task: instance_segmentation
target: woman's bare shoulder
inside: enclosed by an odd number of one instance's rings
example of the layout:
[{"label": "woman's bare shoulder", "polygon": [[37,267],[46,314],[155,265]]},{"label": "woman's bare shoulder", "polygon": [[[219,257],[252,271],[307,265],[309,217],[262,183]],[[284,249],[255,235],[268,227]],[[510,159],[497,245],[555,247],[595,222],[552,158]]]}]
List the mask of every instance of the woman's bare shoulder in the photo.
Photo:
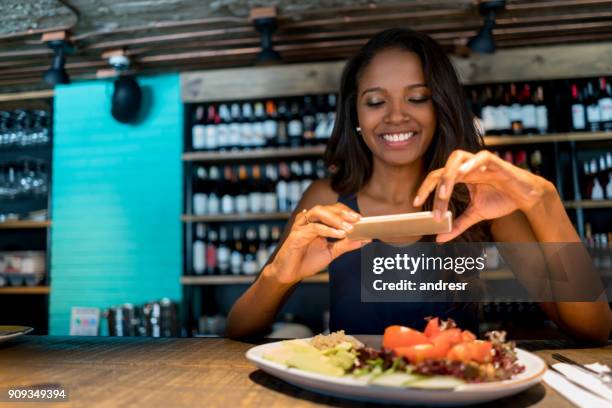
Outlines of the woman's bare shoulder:
[{"label": "woman's bare shoulder", "polygon": [[331,205],[336,203],[338,199],[338,194],[333,190],[329,179],[320,179],[311,183],[304,193],[298,207],[301,209],[309,209],[317,205]]}]

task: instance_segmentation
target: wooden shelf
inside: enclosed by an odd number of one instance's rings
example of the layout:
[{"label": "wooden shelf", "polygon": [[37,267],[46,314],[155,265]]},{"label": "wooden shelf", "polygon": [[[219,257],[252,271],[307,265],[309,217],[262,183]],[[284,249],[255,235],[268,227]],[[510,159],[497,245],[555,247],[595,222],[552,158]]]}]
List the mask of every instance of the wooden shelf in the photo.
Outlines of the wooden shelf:
[{"label": "wooden shelf", "polygon": [[0,94],[0,102],[11,101],[27,100],[34,99],[39,99],[52,98],[54,95],[54,89],[47,89],[49,90],[44,90],[23,92],[7,94]]},{"label": "wooden shelf", "polygon": [[[257,275],[251,275],[247,276],[243,275],[221,275],[215,276],[206,275],[202,276],[183,276],[180,282],[184,285],[221,285],[244,284],[251,284],[255,279]],[[326,283],[329,281],[329,277],[328,273],[320,273],[302,281],[302,283]]]},{"label": "wooden shelf", "polygon": [[541,135],[521,135],[515,136],[511,135],[505,136],[485,136],[485,146],[494,146],[509,145],[542,143],[563,142],[568,142],[573,141],[577,142],[592,141],[601,141],[612,140],[612,132],[573,132],[569,133],[557,133]]},{"label": "wooden shelf", "polygon": [[36,294],[50,294],[50,287],[46,286],[7,286],[5,287],[0,287],[0,295],[5,294],[17,294],[21,295]]},{"label": "wooden shelf", "polygon": [[19,220],[15,221],[8,221],[0,223],[0,229],[30,229],[43,228],[47,228],[51,226],[51,220],[43,221]]},{"label": "wooden shelf", "polygon": [[184,153],[182,157],[183,161],[221,162],[223,161],[238,160],[266,159],[311,156],[319,156],[323,154],[325,150],[325,146],[304,146],[306,147],[286,148],[267,148],[248,150],[224,151],[200,152],[192,152]]},{"label": "wooden shelf", "polygon": [[256,213],[212,215],[182,215],[182,222],[235,222],[261,220],[288,220],[291,215],[289,212],[278,212],[276,213]]},{"label": "wooden shelf", "polygon": [[581,200],[579,201],[565,201],[564,203],[565,207],[569,209],[586,208],[590,208],[594,209],[599,208],[612,208],[612,200]]}]

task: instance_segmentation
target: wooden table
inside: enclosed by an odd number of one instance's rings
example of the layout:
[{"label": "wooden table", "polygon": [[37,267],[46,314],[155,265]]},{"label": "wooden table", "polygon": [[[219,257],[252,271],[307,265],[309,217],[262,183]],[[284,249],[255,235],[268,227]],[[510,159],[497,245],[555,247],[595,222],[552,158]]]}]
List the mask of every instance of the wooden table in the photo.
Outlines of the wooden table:
[{"label": "wooden table", "polygon": [[[203,338],[174,339],[34,336],[28,335],[0,344],[0,389],[3,393],[10,387],[24,387],[36,384],[59,384],[67,390],[70,401],[61,403],[0,403],[0,407],[24,408],[29,407],[145,407],[149,408],[196,407],[308,407],[315,406],[364,407],[377,405],[360,403],[320,395],[297,388],[264,373],[245,359],[244,353],[252,344],[223,339]],[[560,408],[573,406],[560,395],[543,383],[519,394],[481,407],[549,407]],[[586,363],[597,361],[612,365],[612,345],[604,348],[586,349],[563,349],[562,353],[580,362]],[[550,353],[559,350],[559,345],[549,342],[527,342],[519,346],[533,350],[550,363]]]}]

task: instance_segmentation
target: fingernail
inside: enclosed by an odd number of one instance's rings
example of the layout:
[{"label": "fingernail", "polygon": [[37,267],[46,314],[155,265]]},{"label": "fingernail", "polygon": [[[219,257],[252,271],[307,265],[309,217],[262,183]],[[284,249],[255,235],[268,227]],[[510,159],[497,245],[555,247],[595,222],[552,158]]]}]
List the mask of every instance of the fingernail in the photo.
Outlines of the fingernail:
[{"label": "fingernail", "polygon": [[353,229],[353,225],[349,223],[345,222],[342,222],[342,228],[347,231],[351,231]]},{"label": "fingernail", "polygon": [[343,236],[347,233],[343,230],[337,229],[333,229],[334,232],[339,235]]},{"label": "fingernail", "polygon": [[436,221],[440,221],[441,219],[441,211],[438,209],[437,208],[434,212],[434,220]]},{"label": "fingernail", "polygon": [[446,198],[446,193],[447,189],[445,184],[442,184],[439,188],[439,192],[438,194],[440,198]]}]

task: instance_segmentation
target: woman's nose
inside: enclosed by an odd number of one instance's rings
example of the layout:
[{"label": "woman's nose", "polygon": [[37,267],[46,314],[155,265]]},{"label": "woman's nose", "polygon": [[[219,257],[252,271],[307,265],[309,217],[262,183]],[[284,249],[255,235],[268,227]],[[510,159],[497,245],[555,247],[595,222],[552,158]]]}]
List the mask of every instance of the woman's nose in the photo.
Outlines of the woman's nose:
[{"label": "woman's nose", "polygon": [[386,115],[385,119],[388,123],[393,124],[399,124],[411,120],[410,115],[406,107],[402,101],[396,101],[389,104],[389,108]]}]

